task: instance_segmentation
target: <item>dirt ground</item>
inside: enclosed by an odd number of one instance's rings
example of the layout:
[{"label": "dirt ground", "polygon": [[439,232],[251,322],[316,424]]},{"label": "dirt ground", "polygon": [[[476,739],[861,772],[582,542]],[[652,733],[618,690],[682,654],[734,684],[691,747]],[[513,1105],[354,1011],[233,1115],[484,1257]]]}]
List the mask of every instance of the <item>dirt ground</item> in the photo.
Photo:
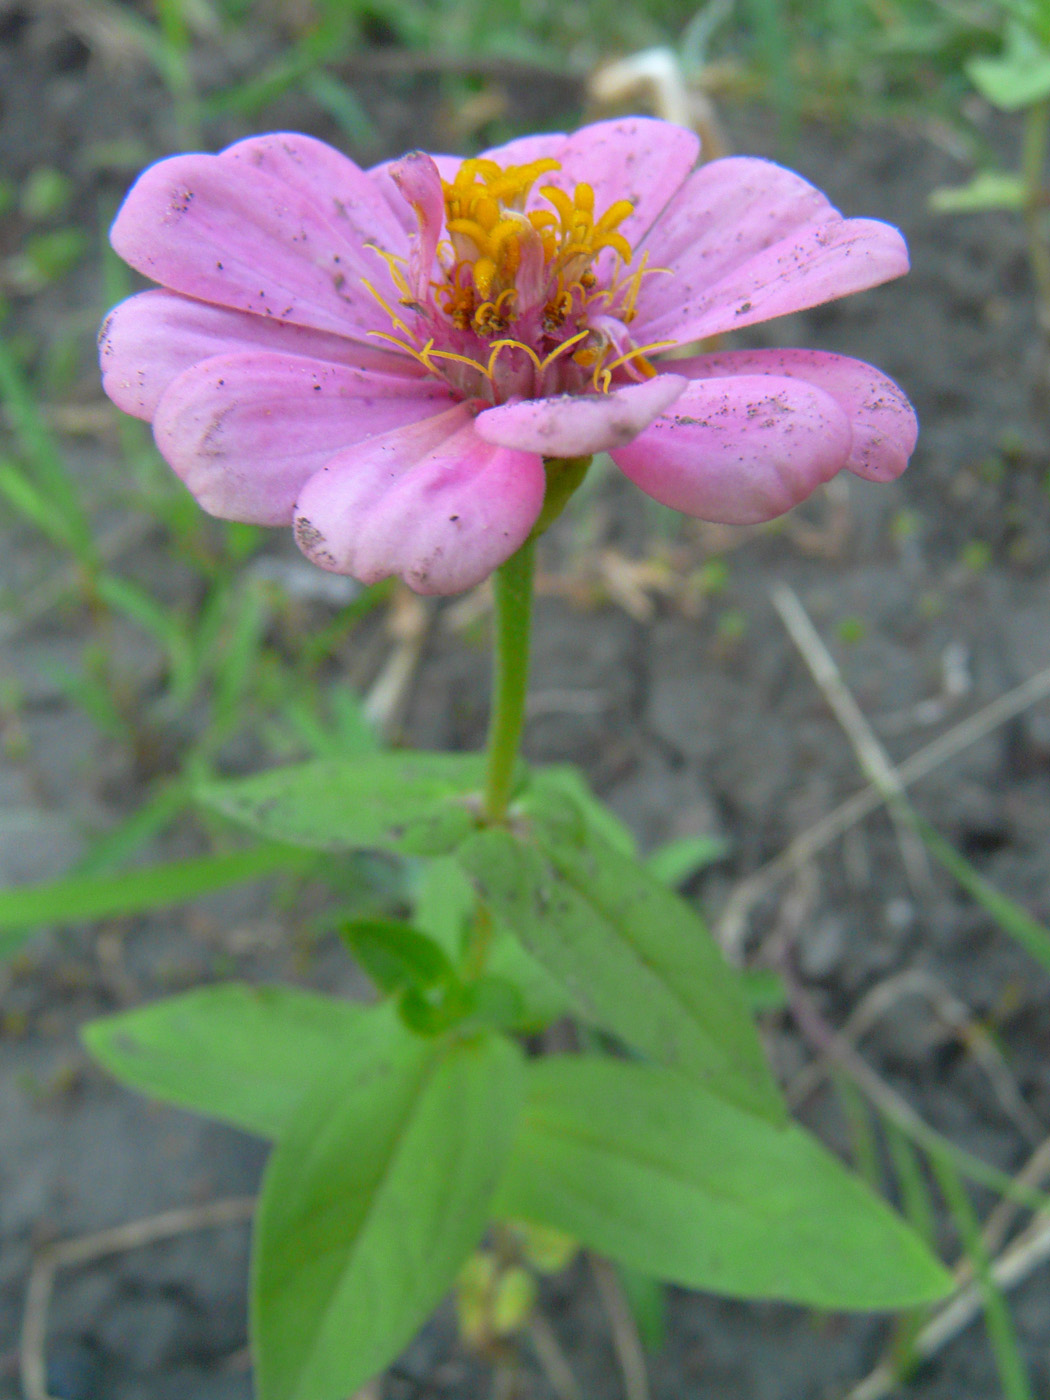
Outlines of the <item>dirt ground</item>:
[{"label": "dirt ground", "polygon": [[[773,531],[722,531],[672,523],[611,472],[591,487],[545,543],[527,757],[576,761],[646,845],[705,831],[726,837],[730,853],[689,888],[716,922],[736,885],[863,783],[853,751],[787,635],[769,595],[778,583],[794,588],[891,758],[898,762],[1050,664],[1050,504],[1046,428],[1047,374],[1019,227],[997,216],[938,219],[925,209],[928,191],[969,173],[923,129],[805,128],[790,161],[845,210],[898,223],[910,243],[915,270],[905,281],[751,332],[747,344],[806,344],[871,359],[908,389],[923,428],[911,470],[893,487],[843,481]],[[269,909],[264,889],[204,899],[185,911],[45,934],[5,973],[0,1031],[0,1400],[18,1396],[17,1349],[28,1268],[38,1245],[195,1203],[255,1191],[265,1149],[233,1131],[141,1100],[110,1082],[79,1049],[77,1027],[90,1016],[218,976],[291,980],[356,994],[363,986],[337,949],[324,941],[303,959],[299,911]],[[893,827],[881,812],[863,822],[748,914],[749,953],[787,943],[805,994],[835,1028],[876,988],[888,1004],[860,1043],[868,1062],[936,1128],[1005,1171],[1016,1172],[1050,1129],[1050,1013],[1046,976],[937,870],[907,872]],[[50,1313],[50,1393],[61,1400],[247,1400],[251,1383],[244,1354],[247,1229],[234,1225],[127,1252],[60,1275]],[[0,623],[0,672],[21,686],[20,742],[0,758],[0,884],[42,879],[68,869],[88,837],[133,809],[144,793],[142,773],[64,697],[53,667],[77,664],[84,620],[74,609],[25,615],[20,604],[45,582],[56,556],[24,527],[0,515],[0,586],[13,604]],[[71,174],[85,228],[100,228],[131,177],[99,157],[100,143],[139,142],[152,157],[178,145],[154,80],[133,65],[108,64],[57,25],[0,23],[0,166],[10,178],[46,162]],[[671,1293],[668,1345],[650,1364],[655,1400],[841,1400],[882,1354],[887,1322]],[[1025,709],[914,786],[915,805],[981,872],[1043,919],[1050,918],[1050,708]],[[398,737],[418,746],[476,747],[484,732],[488,660],[459,602],[432,610],[426,646],[399,719]],[[544,1307],[589,1400],[623,1393],[594,1281],[582,1263],[549,1287]],[[362,79],[359,94],[384,141],[373,160],[453,130],[439,80]],[[457,1351],[444,1313],[419,1338],[386,1383],[386,1398],[484,1396],[485,1373]],[[991,1350],[978,1320],[899,1392],[913,1400],[979,1400],[999,1394]],[[59,316],[90,333],[104,304],[96,258],[72,279],[17,311],[19,324],[38,329]],[[112,429],[63,441],[74,471],[98,491],[100,528],[124,520]],[[1050,1394],[1050,1298],[1044,1269],[1011,1295],[1036,1394]],[[793,1083],[815,1052],[785,1011],[766,1018],[767,1042],[785,1082]],[[849,1141],[836,1097],[822,1079],[798,1112],[837,1149]],[[722,114],[734,150],[776,155],[772,123],[755,111]],[[572,86],[509,92],[513,115],[575,118]],[[143,695],[158,683],[160,663],[134,632],[113,641]],[[368,681],[391,646],[375,631],[344,657],[349,673]],[[953,1000],[1000,1052],[991,1069],[951,1020]],[[140,533],[121,566],[149,577],[151,538]],[[521,1395],[547,1400],[551,1387],[526,1354]],[[720,590],[685,584],[712,557],[726,563]],[[303,110],[290,98],[269,113],[267,127],[302,124]],[[181,828],[151,855],[192,851],[193,831]],[[293,559],[289,538],[275,533],[268,554]],[[85,351],[83,403],[98,400]],[[1009,153],[1015,132],[991,132]],[[630,565],[655,556],[655,573]]]}]

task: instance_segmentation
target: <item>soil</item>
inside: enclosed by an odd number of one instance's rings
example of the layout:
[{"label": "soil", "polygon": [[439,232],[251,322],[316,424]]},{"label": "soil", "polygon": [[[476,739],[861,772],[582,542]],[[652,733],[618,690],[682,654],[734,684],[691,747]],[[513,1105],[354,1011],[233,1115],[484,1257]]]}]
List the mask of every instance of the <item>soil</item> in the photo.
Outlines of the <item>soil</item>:
[{"label": "soil", "polygon": [[[1047,372],[1019,224],[1001,216],[933,217],[928,192],[969,172],[923,128],[805,126],[788,158],[848,213],[883,218],[904,229],[915,267],[905,281],[755,330],[747,344],[807,344],[872,360],[908,389],[923,431],[911,470],[893,487],[841,481],[777,529],[729,532],[670,520],[613,473],[598,476],[545,543],[527,757],[578,763],[646,846],[701,831],[726,837],[730,853],[688,887],[715,920],[736,885],[863,782],[852,751],[769,600],[774,584],[795,589],[890,756],[898,761],[1050,663],[1050,505],[1046,430]],[[43,933],[7,970],[0,1030],[0,1400],[18,1396],[17,1349],[29,1263],[39,1245],[214,1198],[254,1192],[264,1146],[233,1131],[139,1099],[110,1082],[80,1049],[76,1030],[90,1016],[217,977],[290,979],[359,996],[365,985],[330,940],[303,945],[307,910],[273,908],[257,887],[210,898],[173,913]],[[1004,1170],[1017,1172],[1050,1125],[1050,1008],[1046,975],[937,869],[908,879],[892,824],[876,813],[750,914],[747,946],[753,956],[790,941],[801,984],[827,1022],[839,1028],[872,988],[889,986],[888,1007],[861,1042],[867,1061],[935,1127]],[[49,1386],[57,1400],[246,1400],[251,1390],[244,1350],[247,1229],[237,1225],[123,1253],[60,1275],[49,1315]],[[151,765],[102,735],[57,680],[57,668],[78,665],[86,623],[76,607],[28,607],[57,567],[54,552],[11,516],[1,522],[0,583],[13,604],[0,634],[0,671],[22,695],[0,764],[0,883],[40,880],[67,870],[89,840],[142,802]],[[0,11],[0,169],[13,180],[44,163],[72,176],[82,226],[95,236],[139,165],[180,145],[167,98],[134,56],[106,53],[44,6],[38,15]],[[842,1396],[878,1361],[887,1322],[670,1292],[668,1343],[650,1362],[656,1400],[825,1400]],[[986,876],[1044,920],[1050,917],[1050,712],[1043,703],[1002,725],[915,785],[916,806]],[[456,601],[436,609],[396,734],[413,746],[475,747],[483,737],[487,655]],[[456,139],[458,117],[440,78],[354,74],[355,89],[378,134],[365,160]],[[544,1306],[589,1400],[623,1393],[592,1275],[582,1263],[548,1287]],[[486,1395],[487,1372],[464,1357],[442,1312],[386,1380],[387,1400]],[[915,1400],[982,1400],[1000,1393],[990,1346],[978,1321],[899,1392]],[[105,302],[94,257],[70,279],[15,308],[20,332],[70,327],[85,346]],[[100,531],[127,524],[113,430],[61,440],[69,465],[97,501]],[[1050,1394],[1050,1292],[1038,1271],[1012,1295],[1013,1314],[1036,1394]],[[570,83],[492,82],[510,123],[579,119],[580,95]],[[773,1012],[763,1025],[778,1071],[791,1083],[814,1053],[787,1012]],[[131,628],[111,635],[129,685],[146,698],[159,684],[162,663]],[[773,123],[753,108],[722,113],[734,149],[778,156]],[[838,1099],[823,1080],[798,1111],[837,1150],[850,1149]],[[301,99],[283,98],[254,127],[292,126],[338,142],[340,134]],[[342,662],[365,683],[392,644],[378,626],[354,639]],[[120,570],[148,580],[158,558],[147,526],[124,548]],[[212,61],[208,85],[264,56],[247,51]],[[549,1384],[526,1354],[521,1394],[547,1400]],[[188,825],[151,848],[153,858],[196,848]],[[950,994],[984,1036],[958,1031],[942,1013]],[[187,580],[165,566],[156,588],[172,604]],[[252,129],[232,119],[209,133],[217,146]],[[275,532],[266,558],[293,562],[290,540]],[[98,400],[86,347],[80,403]],[[1009,156],[1018,132],[989,126],[988,135]],[[332,615],[324,599],[307,604],[311,626]],[[644,589],[646,558],[669,587]],[[1000,1057],[990,1076],[982,1043]],[[959,1246],[943,1223],[946,1257]]]}]

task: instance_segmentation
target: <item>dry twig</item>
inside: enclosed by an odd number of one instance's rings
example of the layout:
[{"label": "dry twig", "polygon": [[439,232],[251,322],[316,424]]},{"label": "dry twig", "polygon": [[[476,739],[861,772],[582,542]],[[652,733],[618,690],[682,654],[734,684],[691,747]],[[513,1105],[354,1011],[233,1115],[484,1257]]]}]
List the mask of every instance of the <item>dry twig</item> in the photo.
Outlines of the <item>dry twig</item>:
[{"label": "dry twig", "polygon": [[433,612],[426,602],[404,588],[395,592],[387,628],[397,643],[365,698],[363,712],[383,738],[389,738],[397,724],[409,697],[411,683],[422,656]]},{"label": "dry twig", "polygon": [[543,1314],[535,1310],[528,1321],[527,1334],[542,1370],[558,1400],[582,1400],[582,1394],[559,1341],[552,1327]]},{"label": "dry twig", "polygon": [[645,1356],[638,1330],[613,1266],[606,1260],[594,1255],[588,1255],[589,1263],[610,1324],[613,1343],[624,1384],[625,1400],[649,1400],[650,1392]]},{"label": "dry twig", "polygon": [[219,1227],[247,1220],[251,1217],[255,1204],[254,1197],[236,1197],[174,1210],[98,1232],[58,1242],[47,1246],[38,1253],[30,1273],[20,1344],[21,1377],[25,1400],[52,1400],[47,1390],[46,1347],[48,1311],[56,1274],[60,1269],[89,1263],[106,1256],[136,1249],[187,1233]]}]

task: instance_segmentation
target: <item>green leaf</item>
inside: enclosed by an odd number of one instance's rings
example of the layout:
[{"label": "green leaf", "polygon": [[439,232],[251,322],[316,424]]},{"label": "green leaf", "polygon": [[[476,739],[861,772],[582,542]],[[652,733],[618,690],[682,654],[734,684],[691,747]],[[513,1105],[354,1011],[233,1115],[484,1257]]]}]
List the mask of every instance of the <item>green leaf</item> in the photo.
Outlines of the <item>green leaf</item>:
[{"label": "green leaf", "polygon": [[699,835],[673,840],[658,848],[647,857],[645,863],[650,872],[661,882],[672,888],[678,888],[699,871],[725,857],[729,848],[728,843],[720,838]]},{"label": "green leaf", "polygon": [[454,981],[438,988],[408,987],[400,997],[399,1010],[405,1025],[421,1036],[438,1036],[454,1028],[460,1035],[479,1030],[523,1030],[531,1027],[522,996],[515,985],[503,978],[487,975],[469,983]]},{"label": "green leaf", "polygon": [[632,858],[637,856],[637,844],[631,830],[593,793],[579,769],[571,765],[553,765],[544,768],[533,775],[528,786],[525,804],[530,811],[541,813],[547,811],[564,812],[566,800],[582,819],[588,828],[621,853]]},{"label": "green leaf", "polygon": [[464,934],[476,908],[476,896],[471,884],[453,857],[434,857],[418,867],[412,898],[413,917],[418,926],[435,939],[453,960],[459,960],[464,950]]},{"label": "green leaf", "polygon": [[41,924],[78,922],[124,915],[176,904],[232,885],[278,872],[302,868],[306,862],[301,851],[274,846],[262,846],[236,852],[212,855],[124,870],[117,875],[73,876],[44,884],[18,887],[0,891],[0,958],[13,955]]},{"label": "green leaf", "polygon": [[83,1041],[95,1058],[121,1082],[147,1095],[229,1123],[267,1138],[279,1138],[308,1087],[335,1061],[343,1078],[377,1076],[393,1043],[404,1037],[390,1005],[365,1006],[286,987],[257,987],[228,983],[203,988],[88,1023],[82,1030]]},{"label": "green leaf", "polygon": [[596,1251],[665,1281],[730,1296],[772,1298],[836,1309],[891,1309],[934,1300],[951,1292],[952,1280],[909,1227],[797,1124],[779,1129],[683,1082],[681,1077],[659,1067],[596,1057],[560,1056],[532,1062],[528,1067],[526,1107],[495,1209],[501,1214],[562,1230]]},{"label": "green leaf", "polygon": [[1018,212],[1025,208],[1028,198],[1028,193],[1024,180],[1017,174],[989,171],[980,173],[964,186],[938,188],[931,193],[928,200],[929,208],[935,213],[963,213],[1005,209]]},{"label": "green leaf", "polygon": [[974,58],[965,65],[966,73],[985,99],[1002,110],[1016,110],[1030,106],[1050,96],[1050,52],[1021,24],[1012,20],[1007,22],[1005,46],[999,58]]},{"label": "green leaf", "polygon": [[329,1075],[301,1105],[268,1166],[259,1207],[253,1266],[252,1326],[258,1400],[343,1400],[394,1359],[439,1301],[486,1227],[492,1194],[504,1166],[519,1108],[522,1083],[521,1054],[510,1041],[490,1036],[443,1047],[404,1035],[398,1056],[384,1075],[365,1080]]},{"label": "green leaf", "polygon": [[362,920],[349,922],[340,931],[340,936],[375,984],[383,993],[393,993],[409,987],[426,989],[454,979],[454,968],[441,947],[426,935],[403,923],[392,920]]},{"label": "green leaf", "polygon": [[[427,862],[419,879],[414,901],[414,917],[419,926],[436,939],[452,958],[460,959],[464,946],[464,930],[476,911],[477,897],[471,882],[453,857],[437,857]],[[511,983],[517,988],[523,1004],[518,1029],[540,1030],[570,1012],[571,1005],[563,990],[537,960],[530,955],[504,927],[498,926],[495,931],[486,965],[490,975]]]},{"label": "green leaf", "polygon": [[363,755],[344,761],[325,760],[280,768],[251,777],[203,785],[197,792],[200,800],[213,809],[276,840],[320,850],[379,849],[408,854],[439,854],[453,849],[475,826],[475,818],[466,797],[481,788],[484,775],[484,756],[399,751]]},{"label": "green leaf", "polygon": [[739,980],[692,909],[640,866],[589,832],[566,833],[537,826],[533,843],[507,831],[477,833],[460,849],[459,858],[492,910],[565,990],[578,1014],[618,1036],[641,1053],[702,1083],[713,1093],[776,1122],[785,1122],[786,1114],[746,1006]]}]

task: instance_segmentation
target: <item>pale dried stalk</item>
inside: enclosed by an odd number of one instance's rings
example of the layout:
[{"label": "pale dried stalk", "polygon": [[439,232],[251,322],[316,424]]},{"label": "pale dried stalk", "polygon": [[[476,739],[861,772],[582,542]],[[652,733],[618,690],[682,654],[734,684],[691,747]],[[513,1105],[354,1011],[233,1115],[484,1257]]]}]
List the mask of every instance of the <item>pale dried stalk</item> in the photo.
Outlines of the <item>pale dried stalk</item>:
[{"label": "pale dried stalk", "polygon": [[556,1335],[548,1320],[538,1310],[533,1312],[527,1325],[527,1333],[537,1359],[549,1384],[559,1400],[582,1400],[582,1394]]},{"label": "pale dried stalk", "polygon": [[778,584],[771,589],[771,599],[797,649],[852,746],[864,775],[875,787],[886,804],[895,827],[902,858],[911,886],[916,892],[927,892],[931,884],[929,865],[924,846],[900,808],[901,801],[905,800],[904,790],[895,768],[845,683],[835,662],[823,642],[796,593],[786,585]]}]

